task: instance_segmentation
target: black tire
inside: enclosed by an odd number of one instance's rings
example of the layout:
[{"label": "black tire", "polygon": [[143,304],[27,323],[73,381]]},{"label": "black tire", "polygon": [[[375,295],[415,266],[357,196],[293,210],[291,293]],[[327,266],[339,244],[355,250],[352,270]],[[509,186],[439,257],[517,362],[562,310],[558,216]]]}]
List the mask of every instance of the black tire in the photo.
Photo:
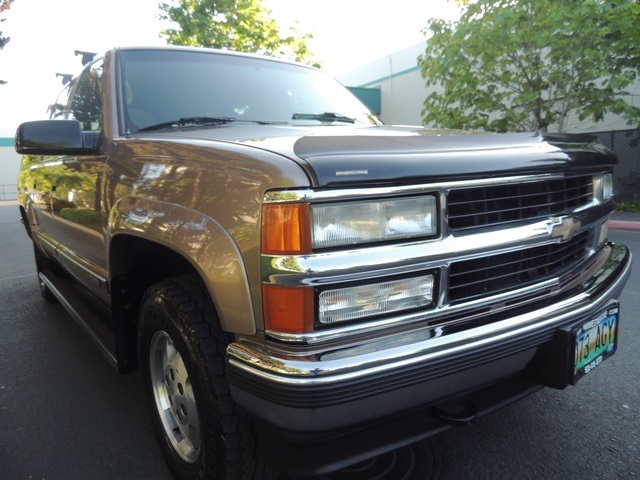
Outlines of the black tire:
[{"label": "black tire", "polygon": [[143,385],[153,426],[168,464],[176,477],[182,479],[268,479],[272,474],[261,466],[254,455],[254,441],[250,425],[231,398],[225,372],[225,351],[229,341],[227,334],[221,330],[215,310],[200,280],[194,275],[173,278],[154,285],[145,294],[141,305],[138,330],[138,355]]},{"label": "black tire", "polygon": [[36,267],[38,278],[39,289],[42,297],[49,303],[59,303],[57,298],[41,278],[40,273],[44,271],[51,261],[42,253],[34,243],[34,252]]}]

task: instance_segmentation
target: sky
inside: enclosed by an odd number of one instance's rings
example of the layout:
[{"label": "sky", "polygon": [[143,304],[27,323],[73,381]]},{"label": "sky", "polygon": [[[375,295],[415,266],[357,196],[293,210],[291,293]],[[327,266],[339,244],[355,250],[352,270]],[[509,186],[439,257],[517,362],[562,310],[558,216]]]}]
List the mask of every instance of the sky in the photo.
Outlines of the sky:
[{"label": "sky", "polygon": [[[56,77],[56,73],[77,73],[81,66],[80,57],[73,56],[75,49],[101,53],[115,46],[140,45],[166,45],[159,34],[164,26],[158,18],[158,0],[15,0],[10,9],[0,14],[6,21],[0,23],[1,36],[9,36],[11,40],[0,53],[0,79],[9,82],[0,86],[0,137],[13,137],[16,128],[21,122],[45,118],[47,106],[53,102],[62,88],[61,79]],[[335,76],[425,41],[422,31],[432,17],[456,19],[457,9],[452,0],[262,0],[282,28],[297,23],[296,27],[301,33],[312,33],[311,50],[321,62],[325,71]]]}]

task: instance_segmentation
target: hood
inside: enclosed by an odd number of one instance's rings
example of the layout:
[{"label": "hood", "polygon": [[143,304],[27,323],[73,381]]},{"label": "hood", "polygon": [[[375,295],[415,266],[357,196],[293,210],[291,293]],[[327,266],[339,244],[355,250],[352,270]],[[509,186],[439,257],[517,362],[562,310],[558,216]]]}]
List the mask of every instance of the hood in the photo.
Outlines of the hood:
[{"label": "hood", "polygon": [[236,125],[170,132],[164,138],[170,137],[238,143],[283,155],[300,164],[314,181],[315,186],[364,183],[400,183],[429,180],[429,182],[459,178],[476,178],[499,175],[515,175],[554,172],[599,167],[605,168],[615,162],[613,155],[589,136],[528,133],[493,134],[407,127],[375,126],[369,127],[333,126],[304,127],[280,125]]}]

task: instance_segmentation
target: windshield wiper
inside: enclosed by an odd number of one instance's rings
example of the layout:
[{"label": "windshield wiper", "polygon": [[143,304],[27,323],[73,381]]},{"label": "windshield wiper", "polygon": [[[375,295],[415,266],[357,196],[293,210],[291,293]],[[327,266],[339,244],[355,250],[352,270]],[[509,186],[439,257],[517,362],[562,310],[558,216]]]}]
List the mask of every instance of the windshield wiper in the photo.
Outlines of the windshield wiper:
[{"label": "windshield wiper", "polygon": [[294,113],[292,117],[293,120],[316,120],[326,122],[336,122],[351,123],[355,123],[355,119],[343,115],[338,113],[330,112],[325,112],[317,114],[303,113]]},{"label": "windshield wiper", "polygon": [[289,122],[284,121],[272,120],[253,120],[237,118],[236,121],[238,122],[253,123],[261,125],[289,125]]},{"label": "windshield wiper", "polygon": [[219,125],[233,122],[237,119],[230,117],[219,117],[197,116],[192,117],[184,117],[177,120],[155,124],[137,130],[137,132],[141,132],[158,130],[168,128],[191,126],[200,126]]}]

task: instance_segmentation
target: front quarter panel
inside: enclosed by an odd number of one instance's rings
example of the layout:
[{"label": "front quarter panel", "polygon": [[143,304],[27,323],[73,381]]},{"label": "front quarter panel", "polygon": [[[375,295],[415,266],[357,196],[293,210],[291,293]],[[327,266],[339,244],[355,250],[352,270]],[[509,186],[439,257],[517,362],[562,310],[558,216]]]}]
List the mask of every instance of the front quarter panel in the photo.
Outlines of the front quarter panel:
[{"label": "front quarter panel", "polygon": [[262,201],[266,191],[276,188],[296,188],[309,185],[309,180],[301,167],[285,157],[253,147],[221,142],[187,139],[169,140],[148,137],[136,139],[122,139],[114,142],[106,176],[105,203],[110,216],[107,231],[111,279],[125,271],[111,247],[119,235],[133,235],[165,246],[177,252],[197,270],[207,285],[224,329],[231,332],[250,335],[263,328],[262,319],[260,259],[260,221]]},{"label": "front quarter panel", "polygon": [[[135,198],[126,198],[117,202],[110,215],[109,224],[110,234],[112,241],[125,234],[140,237],[174,250],[191,263],[205,281],[222,323],[223,329],[244,334],[254,334],[256,330],[249,286],[240,251],[231,237],[218,222],[193,210],[159,201]],[[111,265],[112,271],[124,270],[124,265]]]}]

